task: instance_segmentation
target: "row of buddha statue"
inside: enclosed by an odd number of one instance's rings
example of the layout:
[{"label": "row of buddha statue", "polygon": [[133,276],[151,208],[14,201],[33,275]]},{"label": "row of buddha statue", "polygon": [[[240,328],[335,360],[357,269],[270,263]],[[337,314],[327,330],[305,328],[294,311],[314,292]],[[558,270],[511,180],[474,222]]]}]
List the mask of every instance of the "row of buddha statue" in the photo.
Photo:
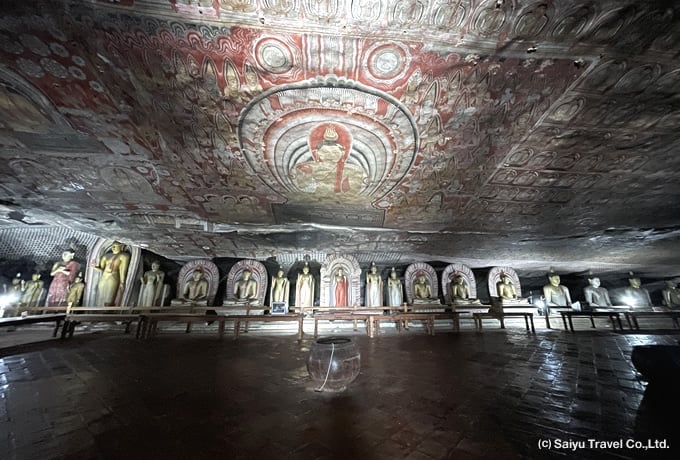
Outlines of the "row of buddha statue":
[{"label": "row of buddha statue", "polygon": [[[292,297],[296,308],[310,308],[318,305],[340,307],[399,307],[406,304],[451,305],[482,305],[477,297],[476,278],[471,269],[463,264],[450,264],[439,274],[427,263],[413,263],[407,267],[401,278],[393,267],[384,279],[375,263],[363,270],[352,256],[329,255],[320,265],[320,271],[313,274],[308,262],[293,272],[294,282],[289,279],[282,267],[270,278],[264,264],[254,260],[242,260],[233,265],[226,277],[227,285],[221,305],[263,306],[268,293],[269,307],[286,312]],[[117,241],[103,240],[96,244],[85,267],[74,259],[75,251],[70,249],[63,252],[61,259],[53,264],[50,271],[52,279],[47,290],[39,272],[34,273],[29,281],[17,274],[9,288],[15,306],[25,307],[78,305],[107,306],[127,305],[150,306],[196,304],[214,305],[218,285],[221,279],[217,266],[209,260],[195,260],[186,263],[179,271],[175,295],[173,299],[159,261],[152,261],[150,270],[142,271],[140,252]],[[574,306],[569,289],[561,284],[560,275],[551,271],[548,275],[548,282],[542,289],[542,298],[522,296],[519,278],[511,267],[493,267],[488,274],[488,291],[492,304],[509,305],[529,305],[541,299],[546,306]],[[626,290],[617,289],[617,304],[645,307],[653,306],[648,291],[641,286],[640,279],[631,274]],[[612,299],[597,277],[591,276],[584,292],[585,304],[592,307],[612,307]],[[670,280],[663,292],[663,302],[667,307],[680,308],[680,291],[675,280]]]},{"label": "row of buddha statue", "polygon": [[[340,307],[349,306],[382,307],[398,307],[407,304],[439,305],[443,303],[457,305],[482,305],[476,297],[476,281],[471,269],[454,263],[442,273],[442,297],[437,293],[437,276],[434,270],[426,264],[418,263],[407,267],[403,282],[393,267],[385,280],[381,276],[377,267],[374,263],[363,273],[364,283],[363,301],[356,291],[362,283],[358,276],[350,274],[342,264],[332,269],[321,270],[320,281],[311,274],[309,265],[305,264],[293,283],[287,278],[283,269],[279,269],[269,282],[270,306],[278,304],[288,307],[291,285],[295,288],[295,308],[309,308],[315,306],[315,294],[319,294],[319,305]],[[548,275],[548,283],[543,287],[541,296],[522,297],[517,274],[509,267],[494,267],[489,274],[489,291],[492,302],[496,301],[501,305],[530,305],[542,301],[543,305],[580,308],[580,302],[572,302],[569,288],[561,284],[560,276],[552,271]],[[228,287],[223,305],[262,305],[265,298],[260,283],[266,284],[266,270],[262,266],[257,277],[251,268],[245,269],[236,274],[231,273],[228,278],[233,278]],[[174,304],[208,300],[208,283],[200,271],[195,271],[190,279],[181,290]],[[631,274],[629,281],[630,285],[621,296],[620,304],[636,307],[652,307],[649,291],[641,287],[640,279]],[[591,307],[613,306],[607,289],[601,286],[599,278],[593,276],[584,290],[585,304]],[[669,282],[664,294],[664,304],[670,307],[680,307],[680,293],[677,289],[677,283]]]}]

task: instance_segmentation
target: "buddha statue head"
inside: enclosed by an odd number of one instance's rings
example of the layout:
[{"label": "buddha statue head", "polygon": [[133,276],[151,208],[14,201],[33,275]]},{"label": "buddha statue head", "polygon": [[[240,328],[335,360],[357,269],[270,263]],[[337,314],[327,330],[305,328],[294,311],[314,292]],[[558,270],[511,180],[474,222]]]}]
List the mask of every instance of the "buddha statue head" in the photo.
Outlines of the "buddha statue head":
[{"label": "buddha statue head", "polygon": [[561,281],[559,275],[551,269],[547,276],[548,276],[549,284],[555,287],[559,286]]},{"label": "buddha statue head", "polygon": [[630,286],[634,289],[639,289],[641,286],[641,281],[639,277],[635,276],[633,272],[629,272],[629,279],[628,279]]}]

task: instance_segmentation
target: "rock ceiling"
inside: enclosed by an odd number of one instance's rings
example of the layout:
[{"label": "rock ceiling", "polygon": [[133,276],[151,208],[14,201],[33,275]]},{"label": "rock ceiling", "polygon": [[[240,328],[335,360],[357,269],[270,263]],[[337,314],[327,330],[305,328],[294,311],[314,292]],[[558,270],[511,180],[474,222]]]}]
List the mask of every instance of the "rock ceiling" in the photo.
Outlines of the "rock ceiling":
[{"label": "rock ceiling", "polygon": [[566,269],[642,267],[678,270],[680,110],[680,8],[671,1],[591,1],[429,0],[379,1],[320,0],[124,0],[24,2],[4,1],[0,24],[0,217],[3,226],[55,224],[136,244],[172,259],[210,257],[281,258],[330,253],[351,253],[363,261],[391,264],[425,260],[462,261],[472,265],[561,266]]}]

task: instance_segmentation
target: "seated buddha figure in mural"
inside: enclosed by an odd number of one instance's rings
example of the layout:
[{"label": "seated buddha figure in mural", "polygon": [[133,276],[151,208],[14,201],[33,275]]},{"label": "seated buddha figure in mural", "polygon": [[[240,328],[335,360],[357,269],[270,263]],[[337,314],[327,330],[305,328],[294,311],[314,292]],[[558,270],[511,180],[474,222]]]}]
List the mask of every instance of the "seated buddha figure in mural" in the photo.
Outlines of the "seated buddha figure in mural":
[{"label": "seated buddha figure in mural", "polygon": [[341,193],[344,198],[348,195],[358,195],[363,186],[366,174],[362,167],[348,161],[351,148],[351,136],[349,132],[338,124],[328,123],[314,128],[311,132],[309,138],[309,144],[313,160],[299,163],[291,170],[291,178],[296,187],[302,192],[313,194],[317,198],[327,198]]}]

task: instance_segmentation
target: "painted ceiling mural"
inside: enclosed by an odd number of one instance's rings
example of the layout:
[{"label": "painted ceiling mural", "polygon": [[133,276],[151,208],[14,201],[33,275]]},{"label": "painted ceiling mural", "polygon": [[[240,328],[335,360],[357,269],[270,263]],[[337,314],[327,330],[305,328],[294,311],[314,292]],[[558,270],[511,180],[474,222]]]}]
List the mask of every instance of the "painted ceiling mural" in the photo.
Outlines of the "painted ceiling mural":
[{"label": "painted ceiling mural", "polygon": [[259,258],[283,252],[306,252],[332,245],[335,252],[374,254],[371,260],[479,260],[491,266],[518,259],[549,260],[564,245],[581,245],[583,253],[565,255],[565,260],[602,260],[623,263],[635,254],[641,233],[658,239],[656,262],[671,264],[662,258],[680,223],[678,139],[680,72],[677,62],[679,9],[672,2],[457,0],[358,1],[340,0],[193,0],[49,1],[38,6],[10,0],[0,21],[0,156],[5,166],[0,172],[3,213],[20,212],[23,218],[3,218],[3,225],[49,223],[144,244],[167,257],[229,256]]}]

